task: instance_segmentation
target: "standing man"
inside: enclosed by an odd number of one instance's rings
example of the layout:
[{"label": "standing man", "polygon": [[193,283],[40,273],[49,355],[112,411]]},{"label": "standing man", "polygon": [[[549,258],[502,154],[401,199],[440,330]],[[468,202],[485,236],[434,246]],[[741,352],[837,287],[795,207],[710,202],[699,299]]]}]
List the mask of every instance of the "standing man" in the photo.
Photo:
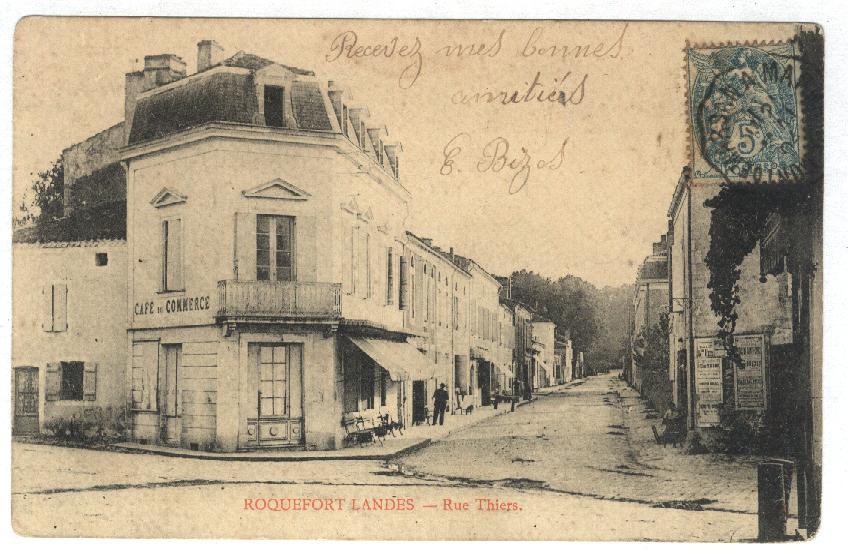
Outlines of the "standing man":
[{"label": "standing man", "polygon": [[521,389],[521,383],[520,379],[516,376],[513,381],[512,393],[511,398],[511,408],[510,413],[515,411],[516,404],[518,400]]},{"label": "standing man", "polygon": [[436,425],[437,419],[440,426],[444,424],[444,417],[449,397],[445,384],[441,383],[439,388],[435,391],[433,396],[434,406],[434,411],[432,425]]}]

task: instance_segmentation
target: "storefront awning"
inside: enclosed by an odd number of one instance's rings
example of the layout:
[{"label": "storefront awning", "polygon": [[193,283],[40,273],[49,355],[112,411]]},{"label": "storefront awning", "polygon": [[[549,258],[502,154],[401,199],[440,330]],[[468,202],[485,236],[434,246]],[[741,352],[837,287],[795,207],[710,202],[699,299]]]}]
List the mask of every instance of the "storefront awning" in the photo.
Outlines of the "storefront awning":
[{"label": "storefront awning", "polygon": [[388,371],[390,378],[395,381],[425,380],[434,376],[434,365],[413,345],[406,342],[396,342],[383,339],[360,337],[348,337],[356,346],[381,366]]}]

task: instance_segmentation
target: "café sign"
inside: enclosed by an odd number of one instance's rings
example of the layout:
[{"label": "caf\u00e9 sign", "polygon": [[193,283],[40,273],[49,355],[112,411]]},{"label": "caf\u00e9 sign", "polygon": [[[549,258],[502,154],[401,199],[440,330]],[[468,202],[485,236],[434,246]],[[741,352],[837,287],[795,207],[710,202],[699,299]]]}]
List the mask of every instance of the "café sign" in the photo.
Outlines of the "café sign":
[{"label": "caf\u00e9 sign", "polygon": [[134,303],[134,315],[138,316],[162,314],[176,314],[197,311],[204,311],[209,309],[210,299],[209,295],[202,295],[200,296],[178,296],[170,297],[157,301],[146,301]]}]

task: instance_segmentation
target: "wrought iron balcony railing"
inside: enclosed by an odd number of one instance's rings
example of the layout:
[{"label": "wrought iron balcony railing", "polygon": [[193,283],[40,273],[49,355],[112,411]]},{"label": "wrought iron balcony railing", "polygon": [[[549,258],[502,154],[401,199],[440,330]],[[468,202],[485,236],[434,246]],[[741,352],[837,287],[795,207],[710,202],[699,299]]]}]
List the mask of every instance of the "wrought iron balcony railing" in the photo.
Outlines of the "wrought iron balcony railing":
[{"label": "wrought iron balcony railing", "polygon": [[337,283],[247,281],[246,281],[224,280],[218,282],[218,307],[217,318],[224,320],[245,320],[249,319],[270,321],[288,319],[309,319],[336,320],[341,317],[341,285]]}]

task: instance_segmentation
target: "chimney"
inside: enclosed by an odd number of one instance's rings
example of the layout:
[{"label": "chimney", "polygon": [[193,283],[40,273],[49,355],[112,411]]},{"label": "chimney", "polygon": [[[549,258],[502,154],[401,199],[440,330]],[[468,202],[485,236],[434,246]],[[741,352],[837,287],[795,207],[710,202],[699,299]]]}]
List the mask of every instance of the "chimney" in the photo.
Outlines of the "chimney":
[{"label": "chimney", "polygon": [[151,89],[186,77],[186,65],[182,58],[173,54],[145,55],[145,64],[143,73],[147,89]]},{"label": "chimney", "polygon": [[214,40],[205,39],[197,43],[197,73],[202,72],[224,60],[224,49]]}]

